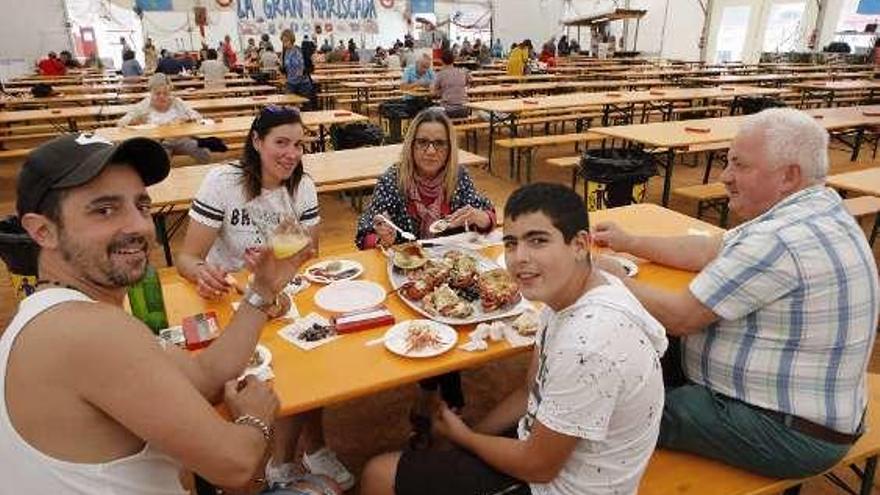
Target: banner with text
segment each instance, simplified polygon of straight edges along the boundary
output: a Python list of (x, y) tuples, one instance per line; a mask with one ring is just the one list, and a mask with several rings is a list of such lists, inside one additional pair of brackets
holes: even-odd
[(254, 36), (264, 33), (277, 36), (285, 29), (291, 29), (299, 39), (304, 35), (320, 35), (325, 36), (336, 34), (341, 37), (352, 37), (356, 34), (378, 34), (377, 12), (374, 0), (237, 0), (237, 12), (240, 34)]

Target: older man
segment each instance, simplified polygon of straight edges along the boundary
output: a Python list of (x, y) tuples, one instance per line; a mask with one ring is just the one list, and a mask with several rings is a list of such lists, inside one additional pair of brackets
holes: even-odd
[[(183, 122), (199, 121), (201, 115), (180, 98), (172, 95), (172, 82), (166, 74), (156, 73), (148, 81), (149, 95), (131, 108), (116, 124), (120, 126), (141, 125), (165, 125)], [(197, 140), (189, 137), (162, 140), (162, 145), (170, 155), (177, 154), (184, 154), (193, 157), (200, 163), (210, 163), (210, 150), (200, 147)]]
[(427, 54), (423, 54), (414, 65), (406, 67), (402, 75), (401, 85), (401, 89), (429, 89), (433, 83), (435, 78), (435, 74), (432, 67), (432, 61), (431, 56)]
[(722, 179), (730, 196), (730, 209), (747, 222), (721, 236), (647, 237), (629, 235), (613, 224), (598, 225), (594, 237), (599, 244), (678, 268), (700, 271), (688, 289), (674, 294), (627, 280), (630, 289), (669, 332), (684, 336), (683, 364), (690, 383), (667, 393), (659, 446), (698, 453), (769, 476), (799, 477), (818, 473), (836, 464), (861, 433), (866, 404), (866, 368), (878, 321), (878, 277), (874, 257), (858, 224), (845, 209), (839, 196), (823, 185), (828, 166), (828, 134), (809, 116), (793, 109), (771, 109), (749, 118), (733, 141)]
[[(108, 493), (184, 495), (178, 476), (183, 466), (220, 485), (241, 486), (261, 470), (278, 401), (269, 388), (252, 378), (237, 380), (250, 359), (262, 329), (282, 289), (304, 259), (305, 253), (279, 262), (265, 249), (249, 261), (255, 277), (225, 331), (207, 350), (193, 357), (173, 347), (164, 350), (146, 326), (122, 310), (127, 287), (143, 278), (154, 233), (146, 186), (160, 181), (169, 173), (169, 160), (159, 144), (141, 137), (115, 145), (90, 135), (67, 135), (46, 143), (30, 154), (18, 179), (17, 209), (23, 227), (40, 248), (38, 291), (21, 302), (15, 317), (0, 338), (0, 475), (4, 493)], [(219, 417), (210, 403), (225, 399), (233, 422)]]

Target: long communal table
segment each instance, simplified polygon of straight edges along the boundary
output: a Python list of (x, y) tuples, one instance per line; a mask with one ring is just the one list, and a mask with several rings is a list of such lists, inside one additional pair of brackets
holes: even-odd
[[(111, 92), (101, 92), (97, 93), (80, 93), (66, 94), (62, 93), (46, 97), (36, 98), (27, 93), (21, 93), (15, 96), (0, 96), (0, 107), (10, 110), (24, 107), (29, 108), (46, 108), (68, 106), (113, 105), (132, 103), (149, 96), (150, 92), (121, 93)], [(174, 95), (186, 100), (201, 98), (210, 98), (240, 96), (258, 96), (264, 94), (277, 92), (277, 87), (266, 85), (257, 85), (253, 86), (235, 86), (223, 88), (200, 89), (190, 88), (174, 92)]]
[[(492, 167), (495, 130), (496, 124), (506, 122), (510, 130), (511, 137), (517, 137), (517, 118), (524, 112), (542, 110), (551, 110), (594, 106), (602, 108), (602, 126), (610, 125), (612, 117), (617, 117), (625, 122), (632, 122), (634, 118), (635, 105), (643, 105), (643, 118), (648, 110), (658, 110), (667, 119), (671, 117), (674, 103), (679, 101), (698, 100), (705, 102), (720, 98), (731, 98), (733, 108), (738, 98), (745, 96), (777, 95), (783, 90), (745, 86), (731, 86), (710, 88), (678, 88), (623, 92), (587, 92), (520, 99), (511, 99), (471, 102), (467, 106), (473, 109), (484, 111), (489, 114), (489, 160)], [(579, 119), (576, 123), (577, 132), (583, 131), (583, 122)], [(511, 149), (511, 162), (514, 153)]]
[[(272, 385), (280, 400), (279, 416), (287, 416), (365, 396), (452, 371), (470, 368), (529, 351), (528, 347), (513, 348), (505, 342), (492, 342), (484, 352), (467, 352), (456, 348), (438, 357), (427, 359), (405, 359), (392, 354), (381, 345), (365, 346), (367, 342), (382, 336), (388, 330), (387, 326), (349, 334), (313, 350), (304, 351), (282, 339), (276, 332), (287, 323), (273, 320), (264, 327), (260, 340), (272, 353), (275, 378)], [(624, 207), (590, 213), (591, 222), (615, 221), (634, 233), (646, 235), (686, 235), (695, 229), (709, 233), (721, 232), (720, 228), (653, 204), (638, 204)], [(194, 286), (179, 276), (174, 268), (159, 269), (170, 324), (177, 324), (186, 316), (205, 311), (216, 311), (220, 325), (225, 326), (232, 317), (231, 303), (239, 296), (229, 295), (217, 301), (207, 301), (199, 297)], [(693, 277), (693, 273), (645, 261), (639, 261), (638, 280), (656, 287), (673, 290), (684, 289)], [(360, 262), (366, 270), (360, 278), (378, 283), (390, 292), (391, 286), (387, 276), (386, 259), (378, 250), (366, 250), (328, 258), (345, 258)], [(301, 315), (313, 312), (326, 316), (332, 316), (314, 304), (314, 294), (321, 287), (313, 286), (293, 297)], [(390, 293), (384, 302), (398, 322), (422, 317), (395, 295)], [(459, 343), (466, 342), (473, 325), (456, 326)], [(496, 245), (485, 249), (484, 254), (493, 259), (501, 252), (501, 247)]]
[(807, 101), (812, 98), (819, 98), (823, 99), (828, 107), (832, 106), (837, 93), (847, 91), (868, 91), (865, 103), (872, 103), (876, 93), (880, 87), (880, 83), (872, 80), (864, 79), (860, 80), (827, 81), (821, 82), (817, 81), (792, 84), (788, 87), (801, 91), (801, 107), (804, 107)]
[[(45, 122), (62, 121), (66, 122), (68, 131), (73, 132), (78, 131), (78, 121), (84, 119), (103, 119), (114, 120), (125, 114), (132, 109), (135, 105), (103, 105), (99, 106), (69, 107), (50, 109), (11, 111), (0, 112), (0, 126), (32, 122)], [(201, 112), (223, 110), (239, 108), (252, 108), (256, 109), (261, 106), (270, 104), (287, 105), (300, 105), (308, 100), (296, 94), (278, 94), (261, 96), (220, 98), (200, 100), (191, 100), (187, 102), (193, 109)]]
[[(696, 146), (733, 140), (747, 116), (730, 116), (730, 117), (660, 122), (633, 125), (591, 128), (592, 132), (634, 143), (648, 149), (665, 150), (661, 156), (665, 156), (665, 160), (660, 160), (660, 164), (664, 169), (664, 184), (662, 198), (662, 204), (667, 206), (671, 187), (675, 153)], [(805, 113), (813, 116), (820, 125), (830, 132), (835, 131), (832, 135), (852, 149), (851, 161), (857, 158), (862, 142), (865, 127), (880, 125), (880, 105), (829, 108), (806, 110)]]

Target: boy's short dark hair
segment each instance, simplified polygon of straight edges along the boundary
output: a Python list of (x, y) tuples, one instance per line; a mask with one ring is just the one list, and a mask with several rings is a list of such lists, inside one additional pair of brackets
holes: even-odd
[(504, 213), (506, 219), (515, 220), (521, 215), (539, 212), (545, 214), (562, 234), (565, 242), (570, 242), (579, 231), (589, 231), (589, 224), (587, 212), (582, 198), (572, 189), (564, 185), (548, 183), (533, 183), (519, 188), (513, 192), (506, 202)]
[(218, 59), (218, 54), (216, 49), (211, 48), (207, 50), (206, 56), (208, 60), (214, 60)]
[(452, 65), (454, 62), (455, 58), (451, 50), (444, 50), (441, 55), (441, 59), (444, 64), (448, 65)]

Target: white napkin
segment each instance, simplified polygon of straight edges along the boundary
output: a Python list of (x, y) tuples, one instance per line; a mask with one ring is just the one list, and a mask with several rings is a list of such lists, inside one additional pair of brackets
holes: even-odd
[(274, 379), (275, 376), (270, 364), (266, 366), (262, 366), (252, 370), (247, 370), (237, 379), (241, 380), (245, 378), (246, 376), (251, 375), (255, 376), (258, 380), (263, 381), (268, 381)]
[(316, 324), (324, 326), (329, 325), (329, 321), (322, 316), (316, 313), (311, 313), (306, 316), (296, 320), (292, 323), (282, 328), (278, 331), (278, 335), (287, 341), (302, 349), (307, 351), (316, 348), (341, 337), (340, 335), (332, 335), (317, 341), (306, 341), (299, 338), (299, 336), (302, 332)]
[(469, 335), (469, 341), (459, 346), (461, 350), (472, 352), (484, 351), (488, 349), (488, 339), (495, 343), (505, 339), (512, 347), (519, 347), (532, 345), (535, 341), (534, 337), (524, 336), (520, 335), (508, 322), (497, 320), (490, 323), (480, 323)]
[(306, 289), (310, 287), (311, 283), (303, 276), (298, 275), (289, 283), (285, 286), (284, 290), (288, 295), (293, 296)]

